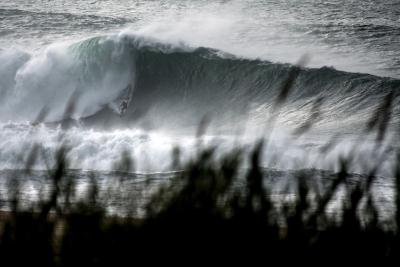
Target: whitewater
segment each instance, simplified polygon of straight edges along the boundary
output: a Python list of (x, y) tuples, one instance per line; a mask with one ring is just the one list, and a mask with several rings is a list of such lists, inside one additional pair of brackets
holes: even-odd
[[(381, 1), (253, 1), (131, 1), (115, 0), (93, 1), (0, 1), (0, 169), (5, 177), (12, 170), (24, 170), (29, 153), (37, 145), (41, 151), (32, 168), (38, 170), (48, 169), (59, 146), (68, 146), (69, 167), (85, 178), (89, 170), (101, 177), (116, 169), (125, 152), (134, 158), (134, 173), (164, 173), (167, 177), (172, 165), (172, 150), (180, 146), (182, 162), (194, 156), (199, 145), (217, 147), (218, 155), (223, 155), (239, 145), (249, 151), (259, 137), (268, 139), (262, 164), (266, 169), (287, 172), (303, 168), (339, 171), (338, 158), (357, 155), (350, 170), (358, 175), (366, 174), (375, 163), (382, 161), (376, 188), (390, 198), (393, 161), (399, 150), (400, 113), (398, 91), (400, 87), (400, 4), (395, 0)], [(376, 132), (368, 130), (368, 122), (390, 94), (392, 108), (384, 141), (376, 141)], [(277, 108), (277, 96), (294, 67), (300, 70), (284, 103)], [(299, 131), (318, 113), (317, 118), (305, 132)], [(301, 58), (307, 58), (303, 65), (295, 67)], [(202, 125), (206, 127), (203, 135), (197, 134)], [(269, 175), (270, 182), (278, 179)], [(328, 151), (323, 149), (334, 143)]]

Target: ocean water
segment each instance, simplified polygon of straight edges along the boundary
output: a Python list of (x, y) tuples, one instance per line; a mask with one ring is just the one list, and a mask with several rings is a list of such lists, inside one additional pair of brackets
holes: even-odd
[[(228, 1), (129, 1), (117, 0), (69, 1), (0, 0), (0, 171), (25, 169), (28, 155), (34, 146), (40, 147), (40, 153), (32, 168), (42, 170), (51, 166), (55, 151), (62, 145), (69, 147), (69, 167), (85, 177), (87, 171), (101, 173), (115, 170), (124, 152), (133, 157), (135, 173), (168, 173), (171, 169), (173, 147), (180, 146), (182, 161), (188, 160), (195, 154), (200, 140), (204, 146), (216, 146), (218, 156), (230, 151), (236, 146), (242, 146), (249, 151), (256, 140), (262, 137), (268, 139), (262, 163), (266, 170), (289, 171), (309, 167), (333, 172), (338, 171), (338, 157), (355, 156), (350, 171), (360, 175), (368, 173), (374, 165), (379, 163), (379, 182), (383, 196), (390, 196), (393, 159), (399, 148), (400, 113), (398, 91), (400, 87), (400, 4), (397, 0), (267, 1), (248, 0)], [(381, 142), (376, 142), (377, 130), (368, 131), (367, 123), (388, 98), (392, 110), (382, 117), (389, 118), (385, 139)], [(300, 70), (286, 99), (278, 108), (277, 103), (282, 86), (302, 57), (307, 59), (298, 69)], [(202, 125), (207, 125), (203, 136), (196, 135)], [(331, 143), (336, 144), (329, 150), (322, 149)]]

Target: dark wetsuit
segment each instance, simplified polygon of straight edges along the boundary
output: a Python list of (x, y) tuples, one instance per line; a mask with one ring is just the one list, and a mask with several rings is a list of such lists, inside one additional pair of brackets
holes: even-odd
[(122, 101), (122, 103), (120, 107), (119, 106), (120, 111), (120, 115), (124, 114), (125, 110), (126, 112), (127, 106), (127, 102), (126, 101)]

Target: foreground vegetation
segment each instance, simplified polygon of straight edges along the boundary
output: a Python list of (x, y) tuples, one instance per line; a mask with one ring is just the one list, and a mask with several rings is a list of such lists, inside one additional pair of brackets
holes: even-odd
[[(249, 263), (277, 261), (281, 263), (314, 263), (354, 261), (367, 263), (372, 260), (379, 260), (381, 264), (399, 262), (400, 252), (399, 231), (383, 231), (379, 224), (368, 181), (354, 185), (348, 176), (346, 160), (341, 162), (341, 169), (327, 189), (315, 199), (313, 209), (307, 194), (314, 189), (305, 172), (299, 171), (294, 181), (297, 185), (297, 197), (295, 202), (287, 202), (280, 210), (273, 204), (269, 190), (263, 184), (264, 175), (259, 163), (263, 144), (261, 140), (250, 156), (251, 167), (246, 171), (244, 184), (238, 186), (235, 182), (243, 155), (240, 150), (234, 151), (219, 161), (214, 159), (214, 149), (200, 149), (196, 158), (180, 167), (185, 171), (175, 172), (172, 179), (161, 184), (156, 191), (149, 195), (142, 194), (145, 189), (130, 192), (123, 182), (126, 172), (116, 173), (115, 182), (123, 186), (126, 191), (112, 190), (101, 197), (95, 179), (77, 204), (69, 200), (76, 190), (72, 181), (64, 178), (67, 161), (63, 148), (58, 152), (56, 168), (47, 172), (52, 181), (52, 189), (48, 197), (36, 204), (39, 210), (18, 211), (18, 177), (9, 183), (13, 208), (1, 234), (0, 252), (2, 263), (23, 265), (36, 263), (42, 266), (81, 266), (148, 263), (235, 263), (239, 260)], [(139, 202), (146, 198), (144, 218), (131, 217), (121, 218), (106, 216), (106, 208), (100, 198), (118, 198), (125, 203), (125, 207), (132, 207), (133, 216)], [(331, 220), (326, 211), (327, 206), (341, 185), (345, 185), (347, 198), (339, 225)], [(395, 221), (400, 226), (400, 160), (396, 166), (396, 187), (395, 202), (397, 211)], [(367, 199), (363, 212), (369, 219), (367, 224), (362, 225), (357, 212), (363, 198)], [(132, 162), (127, 155), (120, 167), (127, 169)], [(175, 164), (179, 165), (179, 152), (175, 151)]]

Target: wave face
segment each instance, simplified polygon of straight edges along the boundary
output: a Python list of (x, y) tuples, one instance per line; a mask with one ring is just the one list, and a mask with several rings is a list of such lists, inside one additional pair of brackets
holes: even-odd
[[(264, 123), (270, 119), (271, 109), (276, 102), (284, 81), (289, 77), (293, 66), (288, 64), (273, 63), (266, 61), (241, 59), (217, 50), (200, 47), (195, 49), (176, 47), (167, 47), (161, 43), (143, 45), (140, 38), (134, 37), (125, 39), (128, 45), (132, 45), (136, 59), (135, 84), (137, 91), (131, 102), (131, 110), (151, 111), (152, 117), (160, 117), (159, 123), (163, 122), (183, 125), (196, 123), (205, 115), (211, 116), (219, 125), (237, 121), (241, 117), (254, 120), (259, 124)], [(297, 125), (303, 122), (308, 115), (316, 99), (324, 98), (324, 102), (321, 108), (324, 117), (319, 123), (327, 129), (337, 127), (339, 131), (343, 131), (343, 127), (360, 129), (370, 116), (372, 111), (380, 104), (388, 93), (399, 88), (400, 80), (380, 77), (364, 74), (338, 71), (333, 68), (325, 67), (317, 69), (303, 68), (294, 84), (286, 102), (279, 115), (281, 122), (286, 125)], [(395, 109), (393, 123), (399, 122), (399, 111)], [(394, 105), (398, 104), (399, 99), (395, 98)]]

